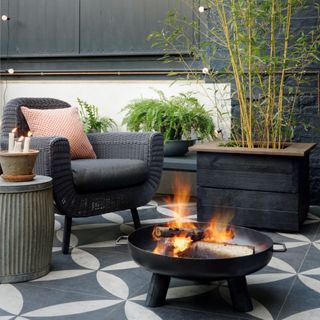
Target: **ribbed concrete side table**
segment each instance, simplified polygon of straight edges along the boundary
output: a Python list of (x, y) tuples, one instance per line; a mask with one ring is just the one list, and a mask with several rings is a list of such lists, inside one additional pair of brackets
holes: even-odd
[(40, 277), (48, 273), (50, 265), (52, 253), (52, 247), (54, 228), (53, 200), (52, 191), (52, 178), (38, 175), (32, 181), (26, 182), (6, 182), (0, 179), (0, 283), (5, 283), (18, 282), (30, 280)]

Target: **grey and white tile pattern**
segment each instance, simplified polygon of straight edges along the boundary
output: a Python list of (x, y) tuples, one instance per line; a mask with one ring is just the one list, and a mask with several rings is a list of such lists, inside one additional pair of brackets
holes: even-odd
[[(231, 304), (228, 289), (225, 281), (206, 283), (199, 283), (178, 279), (172, 279), (167, 297), (167, 304), (159, 308), (146, 308), (144, 303), (151, 274), (132, 261), (125, 244), (117, 245), (115, 241), (120, 235), (127, 234), (133, 230), (130, 212), (126, 211), (110, 213), (91, 218), (75, 219), (72, 231), (71, 244), (73, 248), (70, 255), (62, 255), (61, 248), (63, 218), (56, 215), (55, 234), (51, 271), (47, 276), (29, 282), (10, 284), (0, 284), (0, 320), (18, 319), (66, 319), (150, 320), (233, 319), (276, 319), (295, 320), (306, 319), (311, 320), (320, 319), (320, 208), (313, 207), (300, 233), (296, 234), (286, 233), (267, 233), (275, 241), (285, 243), (288, 249), (287, 253), (275, 253), (268, 266), (256, 273), (248, 276), (249, 290), (255, 310), (247, 313), (233, 312)], [(139, 209), (142, 223), (149, 224), (168, 221), (173, 218), (172, 208), (156, 198), (147, 205)], [(195, 219), (195, 203), (190, 203), (190, 219)]]

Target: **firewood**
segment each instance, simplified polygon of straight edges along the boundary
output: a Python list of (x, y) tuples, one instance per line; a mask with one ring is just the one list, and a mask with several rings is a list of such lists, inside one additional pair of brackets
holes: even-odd
[(154, 235), (156, 238), (160, 238), (164, 237), (164, 238), (168, 237), (168, 238), (176, 236), (181, 236), (190, 237), (193, 241), (197, 241), (203, 239), (205, 231), (204, 229), (181, 228), (163, 227), (158, 227), (160, 226), (154, 228)]
[(228, 243), (222, 243), (201, 241), (197, 241), (192, 243), (189, 249), (183, 252), (181, 256), (187, 257), (198, 258), (204, 258), (208, 259), (213, 258), (232, 258), (253, 255), (255, 252), (254, 246), (234, 244)]

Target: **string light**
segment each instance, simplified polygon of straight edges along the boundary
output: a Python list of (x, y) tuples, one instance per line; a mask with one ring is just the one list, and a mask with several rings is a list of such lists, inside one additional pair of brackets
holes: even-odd
[(7, 21), (11, 19), (6, 15), (2, 15), (1, 18), (2, 21)]
[(205, 74), (209, 74), (209, 69), (206, 67), (205, 66), (202, 70), (202, 73)]
[(14, 74), (15, 72), (16, 71), (12, 68), (10, 68), (6, 71), (10, 74)]
[(199, 12), (202, 13), (206, 11), (207, 10), (209, 9), (203, 6), (200, 6), (198, 9)]

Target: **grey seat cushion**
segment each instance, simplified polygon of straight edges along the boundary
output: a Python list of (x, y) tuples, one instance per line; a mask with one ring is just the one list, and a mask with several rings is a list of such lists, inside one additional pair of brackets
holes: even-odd
[(71, 161), (71, 167), (76, 190), (80, 192), (96, 192), (117, 189), (131, 186), (143, 183), (148, 177), (148, 168), (146, 163), (142, 160), (122, 159), (79, 159)]

